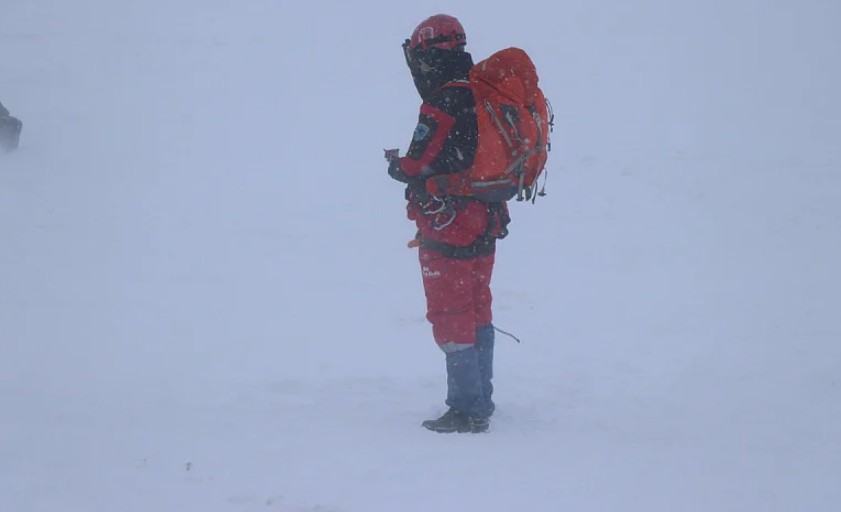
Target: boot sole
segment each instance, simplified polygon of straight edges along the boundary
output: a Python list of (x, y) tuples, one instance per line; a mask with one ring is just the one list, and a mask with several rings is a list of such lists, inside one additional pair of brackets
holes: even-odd
[(472, 426), (467, 428), (459, 429), (450, 429), (434, 428), (434, 427), (422, 424), (422, 427), (433, 432), (446, 434), (455, 433), (486, 433), (489, 428), (489, 423), (481, 426)]

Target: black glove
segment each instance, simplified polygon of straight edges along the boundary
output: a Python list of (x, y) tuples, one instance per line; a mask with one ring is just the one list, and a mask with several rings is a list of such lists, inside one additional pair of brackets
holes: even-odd
[(408, 175), (403, 170), (400, 164), (399, 149), (388, 149), (384, 151), (385, 157), (389, 164), (388, 173), (392, 178), (400, 182), (409, 184), (416, 179)]
[(385, 158), (389, 163), (396, 159), (399, 159), (399, 149), (384, 149), (384, 154)]

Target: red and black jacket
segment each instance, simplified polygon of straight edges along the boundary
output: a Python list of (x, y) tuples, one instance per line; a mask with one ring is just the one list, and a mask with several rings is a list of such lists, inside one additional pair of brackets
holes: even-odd
[(422, 75), (413, 70), (416, 85), (423, 100), (417, 125), (406, 156), (392, 161), (389, 171), (392, 177), (407, 184), (406, 192), (408, 217), (416, 222), (421, 247), (437, 250), (450, 257), (468, 258), (491, 253), (495, 250), (495, 241), (507, 234), (508, 213), (506, 203), (488, 203), (465, 197), (432, 198), (425, 190), (425, 180), (431, 176), (460, 172), (469, 168), (473, 163), (478, 143), (478, 125), (473, 94), (467, 82), (468, 73), (473, 64), (470, 54), (465, 52), (444, 51), (439, 54), (433, 73)]

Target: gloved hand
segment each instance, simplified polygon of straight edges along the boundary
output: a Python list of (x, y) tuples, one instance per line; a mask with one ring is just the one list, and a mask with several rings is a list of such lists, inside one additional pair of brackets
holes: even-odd
[(385, 160), (386, 159), (390, 164), (392, 160), (399, 159), (399, 149), (384, 149)]
[(408, 184), (416, 180), (404, 172), (401, 166), (399, 154), (399, 149), (386, 149), (384, 151), (386, 160), (389, 162), (388, 173), (392, 178), (400, 182)]

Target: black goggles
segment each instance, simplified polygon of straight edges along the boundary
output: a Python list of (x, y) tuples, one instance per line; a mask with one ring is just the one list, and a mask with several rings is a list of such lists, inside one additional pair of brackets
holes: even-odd
[(413, 59), (413, 51), (411, 47), (411, 41), (408, 39), (406, 39), (402, 46), (404, 54), (407, 64), (411, 64)]
[(417, 60), (418, 62), (426, 49), (427, 48), (423, 42), (417, 46), (413, 47), (410, 40), (406, 39), (402, 46), (407, 64), (411, 65), (416, 63)]
[(402, 46), (407, 63), (411, 63), (414, 59), (413, 53), (419, 50), (423, 51), (434, 47), (435, 44), (452, 41), (461, 42), (460, 44), (464, 45), (465, 34), (455, 34), (451, 35), (443, 35), (433, 38), (421, 40), (419, 44), (414, 48), (412, 48), (411, 41), (410, 39), (406, 39)]
[(420, 48), (412, 50), (409, 39), (403, 45), (404, 54), (407, 65), (412, 71), (414, 76), (415, 73), (427, 74), (434, 69), (434, 66), (428, 62), (430, 56), (428, 54), (426, 60), (424, 59), (424, 55), (430, 53)]

